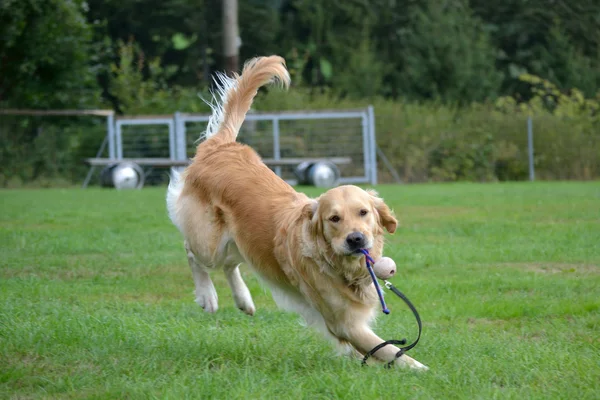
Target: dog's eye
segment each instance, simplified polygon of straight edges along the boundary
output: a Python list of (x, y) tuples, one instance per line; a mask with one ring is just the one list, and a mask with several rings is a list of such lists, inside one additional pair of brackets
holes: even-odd
[(363, 216), (367, 215), (368, 211), (364, 209), (362, 210), (360, 210), (360, 216)]
[(336, 215), (335, 215), (331, 217), (330, 216), (329, 220), (334, 223), (336, 223), (340, 221), (340, 217)]

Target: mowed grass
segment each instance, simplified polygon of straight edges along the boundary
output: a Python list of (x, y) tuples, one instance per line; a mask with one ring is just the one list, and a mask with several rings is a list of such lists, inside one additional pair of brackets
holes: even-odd
[[(361, 368), (359, 361), (338, 357), (322, 336), (300, 326), (297, 316), (278, 310), (269, 294), (245, 268), (244, 273), (258, 309), (254, 318), (237, 311), (221, 271), (213, 275), (220, 297), (220, 311), (210, 316), (193, 302), (193, 284), (179, 234), (168, 220), (164, 204), (164, 187), (122, 192), (96, 189), (0, 191), (0, 398), (123, 398), (331, 399), (360, 398), (489, 399), (493, 398), (600, 399), (600, 183), (586, 183), (446, 184), (378, 187), (379, 192), (396, 211), (402, 226), (388, 241), (385, 254), (395, 259), (400, 269), (393, 281), (415, 303), (425, 324), (422, 341), (410, 354), (430, 367), (426, 373), (376, 366)], [(400, 300), (387, 296), (392, 314), (380, 317), (375, 329), (384, 339), (415, 338), (417, 330), (413, 316)]]

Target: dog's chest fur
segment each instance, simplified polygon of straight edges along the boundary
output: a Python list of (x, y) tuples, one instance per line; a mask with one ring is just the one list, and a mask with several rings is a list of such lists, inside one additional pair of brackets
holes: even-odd
[(328, 298), (342, 306), (349, 303), (357, 303), (367, 307), (375, 307), (377, 303), (377, 297), (376, 290), (364, 264), (364, 257), (348, 256), (342, 256), (335, 254), (329, 245), (323, 240), (312, 236), (308, 223), (299, 216), (294, 222), (279, 230), (278, 235), (275, 239), (275, 255), (282, 269), (288, 278), (291, 285), (295, 287), (309, 297), (318, 302)]

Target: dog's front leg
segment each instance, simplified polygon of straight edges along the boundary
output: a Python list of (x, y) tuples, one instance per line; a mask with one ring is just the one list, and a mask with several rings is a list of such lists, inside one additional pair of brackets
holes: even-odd
[[(367, 326), (355, 326), (346, 333), (347, 339), (357, 350), (364, 354), (365, 354), (376, 346), (384, 342), (385, 341), (380, 338)], [(426, 370), (429, 368), (428, 367), (414, 359), (404, 354), (400, 357), (396, 359), (394, 358), (400, 349), (398, 347), (391, 345), (387, 345), (377, 351), (373, 356), (382, 361), (389, 362), (395, 360), (395, 364), (404, 367), (408, 367), (413, 369)]]

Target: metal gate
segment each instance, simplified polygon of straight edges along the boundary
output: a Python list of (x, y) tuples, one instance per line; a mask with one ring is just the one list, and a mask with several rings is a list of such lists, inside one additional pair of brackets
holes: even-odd
[(173, 160), (177, 160), (175, 150), (176, 149), (175, 140), (176, 135), (174, 121), (172, 117), (141, 117), (118, 118), (115, 125), (116, 153), (116, 159), (131, 158), (150, 158), (167, 157)]
[[(364, 109), (352, 110), (248, 113), (238, 136), (238, 141), (249, 145), (257, 151), (262, 157), (277, 160), (288, 158), (315, 158), (346, 157), (351, 159), (350, 164), (338, 165), (341, 175), (340, 183), (377, 183), (377, 170), (374, 113), (372, 106)], [(194, 155), (198, 140), (205, 128), (210, 116), (205, 114), (191, 114), (178, 112), (171, 116), (119, 118), (116, 122), (114, 136), (109, 134), (109, 146), (115, 149), (113, 156), (116, 160), (126, 158), (146, 158), (161, 157), (184, 162)], [(293, 166), (277, 166), (272, 169), (284, 179), (290, 180), (294, 179)]]

